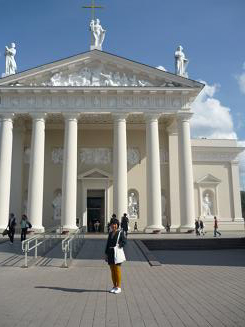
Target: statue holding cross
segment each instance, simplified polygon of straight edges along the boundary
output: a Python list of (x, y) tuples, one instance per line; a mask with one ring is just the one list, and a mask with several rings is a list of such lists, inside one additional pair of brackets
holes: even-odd
[(105, 36), (106, 29), (105, 31), (100, 24), (100, 20), (98, 19), (95, 20), (92, 20), (90, 24), (90, 28), (93, 34), (93, 38), (94, 44), (91, 45), (91, 50), (95, 49), (100, 50), (102, 50), (102, 44), (104, 40)]
[(95, 5), (95, 0), (91, 0), (91, 6), (83, 6), (83, 8), (90, 9), (91, 9), (92, 18), (91, 21), (90, 25), (91, 35), (91, 45), (90, 49), (93, 50), (93, 49), (102, 50), (102, 44), (104, 40), (106, 30), (103, 29), (100, 23), (100, 21), (99, 19), (95, 19), (95, 9), (104, 9), (102, 8), (104, 7)]

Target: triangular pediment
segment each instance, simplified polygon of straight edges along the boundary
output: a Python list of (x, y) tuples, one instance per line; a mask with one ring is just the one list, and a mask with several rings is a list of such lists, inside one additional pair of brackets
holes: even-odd
[(100, 169), (96, 168), (95, 168), (78, 175), (78, 179), (110, 179), (113, 177), (110, 174)]
[(208, 174), (206, 175), (197, 181), (196, 180), (196, 184), (218, 184), (222, 181), (221, 180), (217, 178), (210, 174)]
[(48, 64), (47, 64), (19, 73), (5, 77), (0, 79), (0, 86), (49, 87), (129, 87), (137, 87), (141, 88), (146, 87), (181, 88), (202, 88), (203, 84), (156, 68), (135, 62), (121, 57), (97, 50), (94, 50)]

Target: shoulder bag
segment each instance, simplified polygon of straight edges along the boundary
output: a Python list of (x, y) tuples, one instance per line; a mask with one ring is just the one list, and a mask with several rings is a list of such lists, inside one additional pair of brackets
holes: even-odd
[(114, 260), (115, 264), (119, 264), (125, 261), (126, 261), (126, 259), (123, 248), (120, 248), (119, 245), (119, 241), (121, 230), (118, 235), (116, 246), (114, 248)]

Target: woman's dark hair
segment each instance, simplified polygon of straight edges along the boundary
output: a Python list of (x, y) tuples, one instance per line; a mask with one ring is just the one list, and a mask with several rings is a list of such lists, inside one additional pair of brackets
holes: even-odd
[(111, 224), (117, 224), (118, 228), (119, 227), (119, 223), (118, 219), (114, 218), (111, 219)]

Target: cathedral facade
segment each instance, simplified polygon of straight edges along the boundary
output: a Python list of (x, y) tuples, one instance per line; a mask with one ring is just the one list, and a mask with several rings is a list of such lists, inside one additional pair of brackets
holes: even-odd
[(139, 230), (150, 232), (161, 230), (168, 224), (171, 231), (186, 231), (193, 228), (195, 219), (201, 217), (204, 221), (207, 229), (212, 229), (214, 216), (218, 217), (220, 229), (231, 230), (240, 230), (243, 225), (240, 196), (238, 161), (237, 156), (243, 149), (238, 147), (235, 140), (190, 139), (190, 120), (193, 114), (191, 108), (193, 102), (204, 86), (199, 82), (101, 51), (97, 49), (22, 72), (4, 77), (0, 79), (0, 111), (1, 123), (0, 158), (0, 229), (6, 228), (9, 212), (14, 212), (18, 219), (25, 212), (34, 229), (39, 231), (50, 226), (61, 225), (65, 229), (75, 229), (78, 224), (86, 227), (88, 231), (92, 231), (95, 222), (99, 222), (101, 231), (106, 230), (108, 221), (114, 212), (120, 219), (124, 212), (128, 214), (131, 230), (136, 222)]

